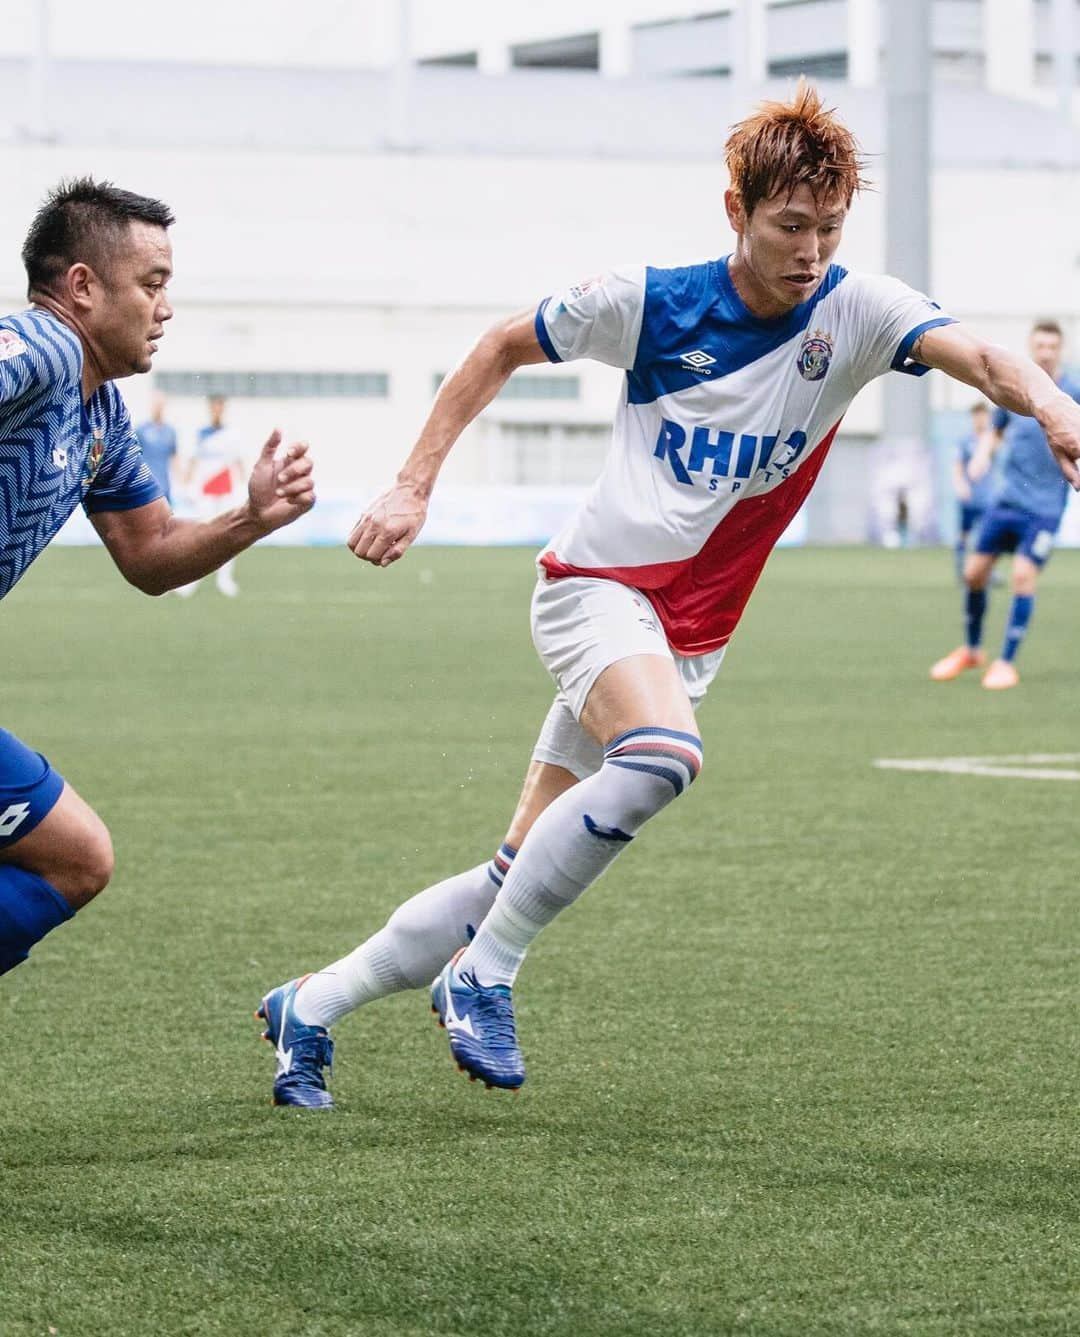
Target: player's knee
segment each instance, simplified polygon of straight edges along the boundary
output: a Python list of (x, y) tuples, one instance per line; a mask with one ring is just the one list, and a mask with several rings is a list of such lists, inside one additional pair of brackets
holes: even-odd
[(113, 874), (115, 863), (112, 841), (108, 829), (96, 814), (92, 814), (77, 848), (53, 874), (50, 879), (56, 887), (75, 908), (81, 907), (98, 895), (108, 884)]
[(115, 857), (110, 833), (103, 823), (102, 822), (88, 849), (84, 869), (85, 885), (88, 898), (96, 895), (106, 887), (111, 879), (115, 868)]
[(703, 764), (703, 746), (700, 738), (693, 734), (661, 728), (642, 728), (629, 731), (614, 739), (605, 750), (605, 764), (616, 768), (619, 772), (638, 779), (631, 801), (632, 810), (625, 814), (626, 820), (635, 828), (670, 802), (686, 793), (701, 772)]

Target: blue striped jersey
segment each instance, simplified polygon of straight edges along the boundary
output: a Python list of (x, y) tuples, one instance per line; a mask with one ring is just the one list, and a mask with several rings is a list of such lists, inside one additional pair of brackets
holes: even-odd
[(0, 598), (4, 598), (81, 502), (87, 514), (129, 509), (154, 501), (163, 494), (145, 463), (124, 403), (114, 384), (107, 381), (84, 404), (81, 387), (83, 352), (78, 336), (50, 312), (34, 308), (0, 319)]

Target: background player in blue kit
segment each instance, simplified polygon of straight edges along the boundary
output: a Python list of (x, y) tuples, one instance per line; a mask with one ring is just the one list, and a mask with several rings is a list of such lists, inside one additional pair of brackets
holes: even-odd
[[(989, 470), (984, 470), (979, 477), (973, 478), (970, 471), (973, 462), (991, 430), (990, 406), (980, 402), (973, 405), (970, 411), (970, 430), (957, 443), (952, 472), (952, 482), (957, 501), (957, 535), (954, 551), (956, 578), (962, 582), (969, 541), (978, 528), (992, 495), (995, 481)], [(985, 466), (985, 459), (980, 458), (980, 467)]]
[(177, 454), (177, 432), (165, 419), (165, 397), (159, 391), (152, 396), (150, 417), (136, 428), (136, 435), (144, 458), (166, 501), (172, 504), (172, 491), (173, 475)]
[[(987, 588), (995, 562), (1004, 553), (1014, 553), (1012, 569), (1012, 601), (1000, 656), (987, 668), (982, 686), (994, 690), (1008, 689), (1020, 682), (1014, 660), (1031, 620), (1039, 571), (1048, 562), (1068, 497), (1068, 486), (1049, 447), (1045, 433), (1036, 419), (996, 408), (992, 417), (993, 431), (986, 449), (978, 453), (969, 470), (976, 476), (989, 468), (992, 455), (1004, 444), (1000, 478), (964, 569), (966, 643), (932, 665), (931, 678), (945, 682), (986, 662), (981, 648), (982, 628), (988, 598)], [(1067, 394), (1080, 404), (1080, 380), (1062, 371), (1063, 333), (1056, 321), (1036, 322), (1028, 341), (1032, 360)]]
[[(6, 595), (81, 502), (124, 578), (149, 594), (159, 594), (208, 573), (260, 538), (310, 510), (315, 496), (306, 445), (293, 445), (279, 461), (280, 433), (274, 432), (263, 446), (243, 504), (209, 524), (176, 519), (146, 464), (114, 379), (148, 371), (172, 310), (166, 293), (173, 263), (168, 232), (174, 218), (165, 204), (85, 178), (62, 185), (49, 196), (32, 223), (22, 254), (28, 277), (29, 310), (0, 319), (0, 599)], [(0, 975), (22, 962), (33, 945), (103, 889), (112, 874), (113, 856), (110, 836), (102, 820), (40, 754), (0, 728)]]

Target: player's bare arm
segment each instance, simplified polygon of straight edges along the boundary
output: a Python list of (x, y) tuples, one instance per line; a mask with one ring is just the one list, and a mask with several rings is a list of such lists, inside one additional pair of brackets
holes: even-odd
[(971, 482), (977, 482), (988, 473), (1004, 441), (1004, 433), (991, 428), (977, 436), (974, 451), (967, 467), (967, 476)]
[(952, 467), (952, 478), (954, 491), (958, 499), (965, 503), (969, 501), (971, 496), (971, 479), (968, 471), (960, 461), (955, 460)]
[(129, 510), (95, 513), (91, 519), (116, 564), (126, 579), (147, 594), (160, 594), (205, 576), (261, 538), (297, 519), (311, 508), (315, 500), (312, 462), (305, 443), (294, 444), (278, 459), (281, 434), (275, 430), (264, 445), (250, 477), (246, 503), (205, 523), (177, 518), (164, 498)]
[(347, 545), (357, 557), (383, 568), (401, 557), (415, 539), (426, 518), (428, 504), (439, 470), (460, 434), (493, 399), (514, 371), (524, 365), (548, 361), (536, 337), (533, 308), (504, 320), (487, 331), (441, 386), (419, 438), (392, 485), (368, 509), (348, 536)]
[(978, 389), (997, 405), (1013, 413), (1035, 418), (1042, 428), (1063, 475), (1074, 489), (1080, 490), (1080, 406), (1031, 360), (981, 339), (957, 324), (928, 329), (913, 345), (912, 358), (924, 365), (941, 370), (954, 378)]

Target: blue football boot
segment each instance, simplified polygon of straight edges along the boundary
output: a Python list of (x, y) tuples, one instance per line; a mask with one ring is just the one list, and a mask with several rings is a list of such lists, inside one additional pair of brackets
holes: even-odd
[(432, 1010), (438, 1018), (440, 1026), (447, 1030), (452, 1055), (461, 1070), (467, 1072), (471, 1080), (482, 1079), (488, 1088), (496, 1087), (517, 1090), (525, 1081), (524, 1061), (517, 1042), (511, 992), (506, 985), (482, 986), (467, 972), (457, 975), (455, 971), (456, 955), (433, 981), (431, 992)]
[(305, 975), (273, 990), (264, 997), (255, 1015), (268, 1024), (262, 1038), (274, 1044), (278, 1063), (272, 1094), (272, 1103), (277, 1106), (295, 1106), (307, 1108), (331, 1108), (334, 1102), (326, 1087), (322, 1068), (332, 1068), (334, 1046), (326, 1027), (304, 1025), (296, 1019), (293, 1009), (297, 990), (309, 976)]

